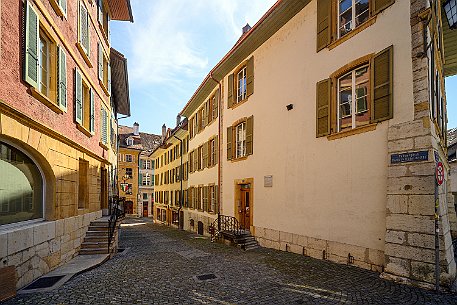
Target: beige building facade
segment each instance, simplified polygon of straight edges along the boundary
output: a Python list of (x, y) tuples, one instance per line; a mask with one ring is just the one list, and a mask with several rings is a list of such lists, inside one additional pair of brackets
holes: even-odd
[[(456, 278), (456, 267), (452, 245), (452, 234), (456, 228), (455, 207), (450, 193), (446, 147), (446, 107), (444, 77), (455, 74), (455, 67), (443, 63), (457, 54), (443, 42), (443, 31), (446, 41), (453, 41), (455, 35), (441, 16), (442, 6), (440, 1), (409, 1), (364, 1), (357, 14), (351, 13), (357, 9), (351, 1), (338, 7), (337, 1), (315, 1), (278, 1), (253, 28), (245, 27), (239, 41), (210, 72), (180, 114), (189, 119), (189, 189), (198, 188), (188, 194), (190, 207), (196, 200), (197, 208), (186, 210), (190, 227), (190, 219), (202, 221), (204, 234), (217, 214), (234, 217), (263, 246), (353, 265), (381, 272), (384, 277), (417, 285), (430, 286), (435, 283), (435, 203), (435, 169), (438, 161), (444, 164), (444, 184), (436, 187), (438, 208), (440, 284), (449, 287)], [(207, 198), (199, 188), (213, 183), (218, 186), (218, 211), (213, 214), (206, 212), (203, 203)], [(217, 152), (219, 162), (212, 168), (207, 168), (206, 142), (215, 135), (219, 144)], [(218, 99), (216, 123), (205, 123), (213, 95)], [(432, 48), (423, 49), (428, 42)]]

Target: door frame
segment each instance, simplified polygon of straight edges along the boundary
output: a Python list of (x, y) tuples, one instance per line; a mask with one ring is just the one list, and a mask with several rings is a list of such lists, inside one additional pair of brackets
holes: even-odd
[(249, 210), (250, 226), (249, 230), (253, 235), (254, 233), (254, 212), (253, 214), (254, 208), (254, 178), (245, 178), (243, 179), (238, 179), (234, 180), (234, 200), (233, 205), (235, 218), (241, 223), (241, 220), (238, 211), (238, 201), (241, 201), (241, 196), (242, 192), (241, 189), (241, 185), (248, 184), (250, 185), (249, 205)]

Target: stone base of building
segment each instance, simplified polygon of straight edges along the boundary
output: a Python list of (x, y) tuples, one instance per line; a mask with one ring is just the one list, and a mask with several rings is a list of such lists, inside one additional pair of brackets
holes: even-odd
[(208, 227), (217, 219), (217, 215), (200, 212), (185, 211), (184, 214), (184, 230), (199, 233), (198, 227), (199, 223), (201, 223), (203, 227), (203, 232), (201, 235), (207, 236), (211, 236), (208, 230)]
[(35, 222), (28, 224), (19, 224), (8, 226), (0, 231), (0, 268), (8, 266), (15, 266), (17, 282), (16, 286), (18, 290), (39, 277), (55, 269), (70, 260), (77, 255), (87, 230), (91, 221), (102, 217), (102, 210), (94, 212), (54, 221), (47, 221)]
[(267, 228), (255, 227), (253, 235), (262, 247), (270, 248), (294, 253), (312, 257), (318, 259), (322, 259), (331, 261), (342, 264), (347, 264), (378, 272), (382, 272), (384, 263), (384, 252), (380, 250), (367, 248), (343, 243), (315, 238), (292, 233), (284, 232)]

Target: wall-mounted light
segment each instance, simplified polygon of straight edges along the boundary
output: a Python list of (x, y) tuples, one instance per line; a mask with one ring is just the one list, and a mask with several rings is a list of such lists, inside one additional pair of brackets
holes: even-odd
[(447, 0), (443, 5), (449, 25), (450, 29), (456, 29), (457, 27), (457, 0)]
[(286, 105), (287, 110), (289, 111), (293, 109), (293, 104), (290, 104)]

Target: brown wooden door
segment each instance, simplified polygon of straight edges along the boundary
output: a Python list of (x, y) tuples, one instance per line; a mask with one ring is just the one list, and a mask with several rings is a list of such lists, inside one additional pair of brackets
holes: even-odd
[(107, 169), (103, 168), (101, 170), (101, 203), (100, 205), (101, 209), (107, 209), (108, 207), (108, 178)]
[(148, 204), (147, 202), (143, 202), (143, 217), (148, 217)]
[(250, 230), (251, 222), (250, 211), (251, 213), (251, 202), (250, 189), (242, 189), (241, 192), (241, 198), (239, 210), (239, 219), (242, 227), (246, 230)]
[(125, 204), (125, 213), (128, 214), (133, 214), (133, 202), (131, 201), (126, 201)]

